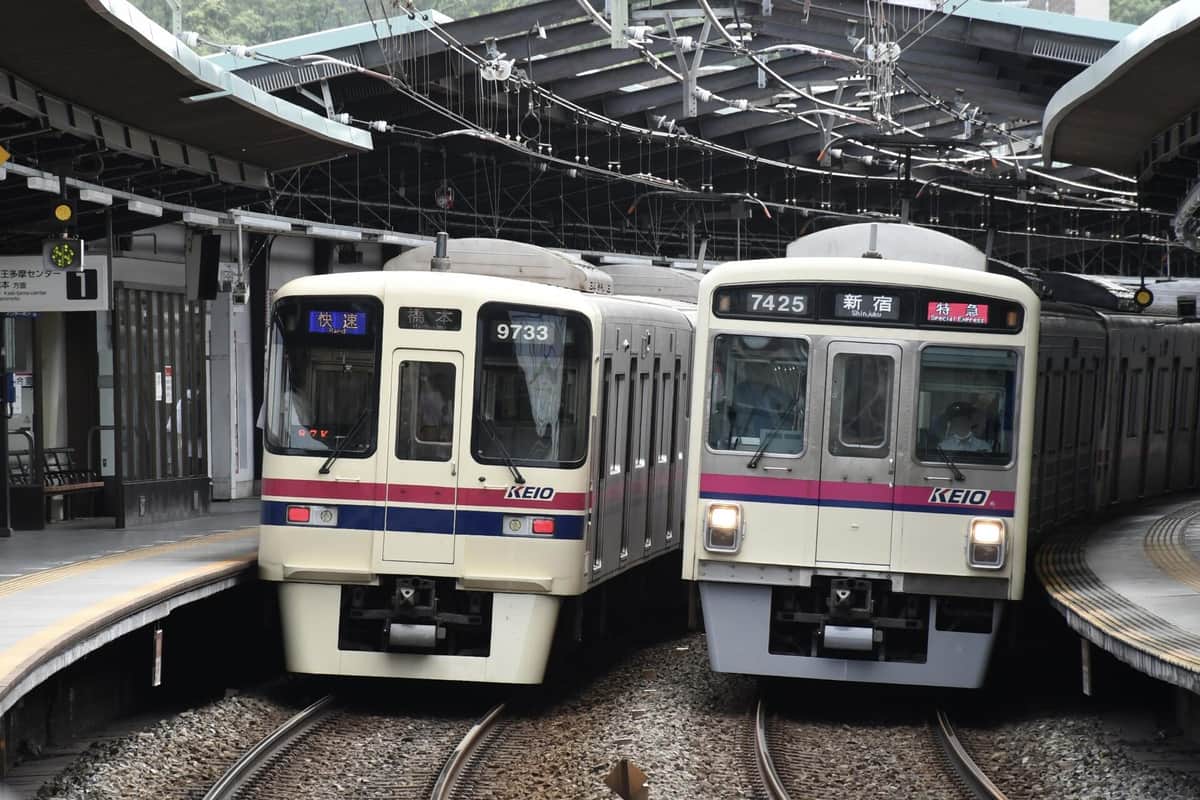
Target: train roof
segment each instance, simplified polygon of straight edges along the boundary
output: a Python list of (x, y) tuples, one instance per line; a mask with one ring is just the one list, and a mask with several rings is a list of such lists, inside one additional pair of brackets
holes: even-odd
[[(451, 272), (493, 276), (556, 286), (583, 292), (610, 295), (613, 291), (613, 279), (606, 273), (588, 264), (577, 256), (521, 242), (494, 238), (463, 238), (448, 240), (448, 254)], [(415, 248), (389, 260), (382, 266), (385, 271), (430, 271), (436, 245), (430, 244)]]
[(788, 257), (844, 257), (848, 258), (875, 257), (896, 261), (922, 262), (978, 271), (986, 271), (987, 259), (983, 252), (963, 240), (937, 230), (907, 224), (866, 222), (839, 226), (815, 232), (795, 240), (788, 245), (786, 253)]
[(695, 304), (699, 291), (699, 284), (704, 274), (697, 271), (645, 263), (632, 262), (628, 263), (604, 263), (600, 268), (612, 277), (614, 294), (631, 295), (646, 297), (657, 297)]
[(726, 263), (709, 273), (701, 283), (701, 294), (710, 293), (714, 287), (727, 284), (759, 282), (797, 282), (830, 283), (844, 282), (908, 286), (936, 289), (949, 289), (1017, 300), (1027, 306), (1036, 305), (1038, 295), (1024, 282), (1002, 275), (936, 264), (868, 258), (807, 257), (803, 258), (788, 257)]

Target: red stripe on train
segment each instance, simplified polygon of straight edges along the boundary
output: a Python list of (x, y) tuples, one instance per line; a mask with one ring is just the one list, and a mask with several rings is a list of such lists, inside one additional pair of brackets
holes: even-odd
[[(292, 479), (264, 479), (262, 483), (262, 496), (296, 497), (353, 501), (397, 502), (439, 505), (454, 505), (456, 491), (451, 487), (430, 485), (390, 484), (367, 482), (358, 483), (318, 480)], [(579, 492), (557, 492), (550, 500), (512, 499), (506, 497), (507, 488), (486, 489), (476, 488), (458, 488), (458, 505), (536, 510), (540, 509), (580, 511), (586, 508), (586, 494)]]

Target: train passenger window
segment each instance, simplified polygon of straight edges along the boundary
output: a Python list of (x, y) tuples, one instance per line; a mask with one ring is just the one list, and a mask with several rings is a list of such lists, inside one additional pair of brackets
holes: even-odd
[(578, 466), (585, 459), (590, 415), (590, 375), (592, 348), (590, 323), (580, 314), (557, 309), (490, 303), (481, 308), (478, 318), (478, 358), (475, 405), (471, 439), (472, 454), (479, 463), (505, 464), (509, 459), (519, 465), (554, 467)]
[(285, 297), (276, 303), (271, 316), (271, 342), (265, 407), (262, 411), (265, 449), (275, 454), (322, 456), (338, 447), (343, 458), (362, 458), (374, 452), (377, 428), (378, 365), (380, 357), (382, 305), (377, 299), (364, 297), (311, 297)]
[(756, 452), (764, 441), (768, 443), (766, 453), (782, 455), (796, 455), (803, 452), (809, 346), (806, 341), (792, 338), (749, 336), (720, 334), (714, 340), (708, 421), (708, 445), (715, 450)]
[(833, 455), (879, 458), (885, 457), (890, 450), (889, 439), (894, 359), (889, 356), (852, 353), (840, 353), (835, 356), (831, 401), (832, 405), (830, 451)]
[(1017, 353), (1011, 350), (957, 347), (927, 347), (921, 353), (917, 415), (917, 458), (922, 461), (945, 463), (945, 454), (958, 463), (1005, 465), (1010, 462), (1016, 435), (1014, 423), (1017, 398)]
[(455, 388), (456, 370), (453, 363), (406, 361), (401, 364), (398, 380), (398, 415), (396, 449), (396, 458), (404, 460), (447, 461), (451, 459), (455, 412)]

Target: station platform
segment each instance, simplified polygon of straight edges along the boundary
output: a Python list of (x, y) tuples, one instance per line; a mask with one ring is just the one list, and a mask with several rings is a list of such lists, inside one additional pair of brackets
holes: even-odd
[(41, 531), (16, 531), (11, 538), (0, 539), (0, 716), (47, 678), (105, 644), (165, 616), (175, 609), (253, 579), (258, 537), (259, 501), (255, 499), (213, 504), (213, 512), (181, 522), (124, 529), (89, 527), (87, 520), (58, 524)]
[(1148, 505), (1131, 514), (1082, 532), (1069, 532), (1053, 537), (1040, 549), (1036, 561), (1036, 571), (1053, 604), (1064, 615), (1069, 626), (1085, 638), (1141, 672), (1194, 693), (1200, 693), (1200, 497), (1194, 494)]

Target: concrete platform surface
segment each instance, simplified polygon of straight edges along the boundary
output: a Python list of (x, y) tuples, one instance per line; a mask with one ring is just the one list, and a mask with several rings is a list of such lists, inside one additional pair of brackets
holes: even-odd
[(1200, 497), (1192, 495), (1141, 507), (1138, 512), (1095, 527), (1086, 533), (1070, 532), (1052, 538), (1039, 550), (1035, 568), (1054, 605), (1063, 613), (1069, 625), (1083, 637), (1146, 674), (1194, 692), (1200, 692)]
[(77, 524), (54, 526), (42, 531), (16, 532), (10, 539), (0, 539), (0, 698), (0, 715), (47, 678), (100, 646), (167, 615), (174, 609), (255, 578), (253, 571), (257, 550), (259, 507), (258, 499), (213, 505), (215, 512), (182, 522), (121, 530), (88, 528)]

